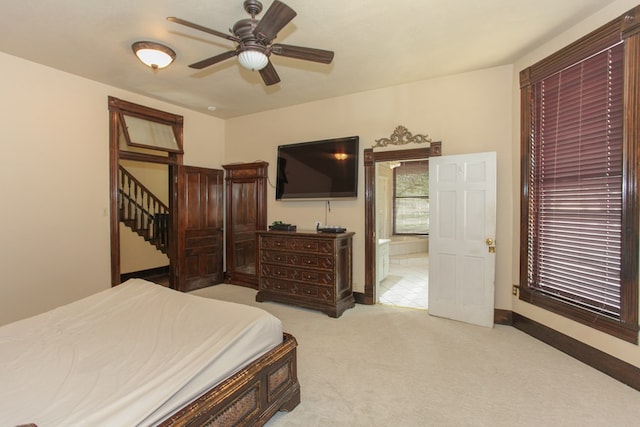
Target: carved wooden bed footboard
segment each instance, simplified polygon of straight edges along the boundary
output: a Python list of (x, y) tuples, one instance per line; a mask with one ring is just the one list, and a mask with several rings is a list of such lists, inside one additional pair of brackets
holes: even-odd
[(165, 427), (186, 426), (210, 426), (249, 425), (261, 426), (279, 410), (289, 411), (295, 408), (300, 401), (300, 388), (297, 376), (297, 342), (292, 335), (284, 333), (282, 343), (252, 363), (224, 381), (172, 415), (159, 426)]

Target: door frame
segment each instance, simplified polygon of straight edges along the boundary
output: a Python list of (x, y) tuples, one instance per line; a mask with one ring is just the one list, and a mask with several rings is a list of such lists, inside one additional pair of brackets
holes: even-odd
[[(111, 266), (111, 285), (115, 286), (121, 283), (119, 214), (118, 203), (118, 173), (120, 160), (124, 159), (152, 163), (168, 164), (169, 173), (169, 233), (175, 235), (177, 226), (173, 220), (177, 203), (177, 192), (175, 191), (176, 165), (182, 165), (184, 154), (176, 152), (168, 152), (166, 157), (135, 152), (124, 151), (120, 149), (120, 114), (124, 112), (145, 119), (173, 125), (175, 134), (180, 147), (182, 147), (183, 131), (183, 117), (118, 99), (110, 96), (108, 100), (109, 114), (109, 146), (110, 226)], [(170, 273), (170, 286), (173, 287), (175, 256), (177, 252), (176, 239), (169, 239), (169, 248), (168, 252)]]
[(377, 270), (376, 249), (377, 245), (376, 226), (375, 191), (376, 174), (375, 170), (376, 162), (396, 161), (422, 159), (441, 155), (441, 141), (431, 142), (429, 147), (410, 149), (375, 151), (371, 148), (364, 150), (365, 209), (365, 284), (364, 293), (355, 292), (354, 296), (357, 303), (371, 305), (376, 304), (376, 278)]

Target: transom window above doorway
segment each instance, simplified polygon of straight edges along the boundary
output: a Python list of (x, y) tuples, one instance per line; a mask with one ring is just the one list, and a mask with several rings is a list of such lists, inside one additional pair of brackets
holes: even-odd
[(139, 118), (125, 114), (121, 114), (123, 126), (122, 130), (124, 139), (127, 145), (131, 146), (151, 149), (165, 151), (182, 153), (182, 149), (179, 145), (172, 126), (167, 124)]
[[(112, 134), (117, 137), (117, 145), (120, 155), (131, 157), (135, 160), (153, 161), (155, 157), (157, 161), (173, 163), (175, 155), (183, 154), (183, 117), (124, 101), (113, 97), (109, 97), (109, 108), (111, 115)], [(139, 158), (141, 154), (145, 159)]]

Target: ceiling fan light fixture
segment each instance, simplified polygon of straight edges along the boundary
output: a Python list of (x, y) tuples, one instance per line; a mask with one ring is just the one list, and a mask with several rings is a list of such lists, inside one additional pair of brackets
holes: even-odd
[(176, 54), (172, 49), (159, 43), (147, 41), (140, 41), (132, 44), (132, 50), (141, 62), (155, 70), (164, 68), (171, 64), (175, 60)]
[(243, 67), (249, 70), (253, 71), (257, 71), (261, 70), (266, 67), (269, 61), (267, 56), (263, 52), (256, 50), (246, 50), (239, 53), (238, 60)]

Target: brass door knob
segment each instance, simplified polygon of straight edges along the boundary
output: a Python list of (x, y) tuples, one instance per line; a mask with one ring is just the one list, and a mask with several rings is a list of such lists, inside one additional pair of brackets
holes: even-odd
[(487, 244), (489, 253), (495, 253), (495, 247), (494, 243), (495, 243), (494, 239), (490, 238), (487, 238), (485, 242)]

